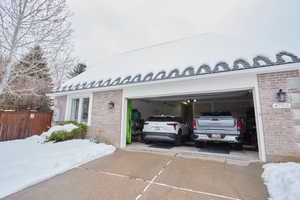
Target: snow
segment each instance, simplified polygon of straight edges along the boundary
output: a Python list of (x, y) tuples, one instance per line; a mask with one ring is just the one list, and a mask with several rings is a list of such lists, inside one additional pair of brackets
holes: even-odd
[[(247, 35), (242, 36), (229, 34), (203, 33), (195, 36), (167, 42), (111, 56), (107, 57), (100, 62), (99, 62), (98, 66), (88, 67), (85, 72), (66, 82), (64, 85), (74, 85), (88, 81), (106, 80), (110, 78), (114, 80), (119, 77), (124, 78), (129, 75), (133, 76), (139, 74), (145, 75), (150, 72), (156, 73), (162, 70), (164, 70), (168, 72), (177, 67), (181, 71), (190, 65), (196, 67), (203, 64), (207, 64), (213, 67), (219, 62), (222, 61), (226, 62), (231, 65), (237, 59), (242, 58), (248, 60), (251, 64), (253, 58), (258, 55), (264, 55), (276, 61), (275, 55), (281, 51), (288, 51), (296, 55), (300, 56), (300, 49), (298, 43), (289, 43), (290, 37), (274, 38), (272, 36), (266, 37), (262, 37)], [(294, 41), (298, 41), (296, 37)]]
[(289, 162), (287, 163), (272, 163), (264, 165), (264, 171), (262, 175), (263, 178), (268, 190), (270, 196), (269, 200), (296, 200), (300, 199), (300, 164), (298, 163)]
[(50, 136), (53, 132), (58, 131), (65, 131), (70, 132), (75, 129), (77, 128), (77, 126), (73, 124), (67, 124), (63, 125), (58, 125), (51, 127), (48, 131), (43, 133), (41, 136), (44, 137)]
[(87, 140), (72, 140), (56, 143), (49, 142), (44, 144), (45, 135), (49, 135), (49, 132), (56, 130), (70, 130), (75, 127), (64, 125), (66, 126), (53, 128), (41, 136), (33, 136), (26, 139), (0, 142), (0, 198), (1, 198), (47, 179), (53, 176), (64, 172), (68, 170), (79, 166), (90, 161), (112, 153), (116, 150), (114, 146), (103, 144), (97, 144)]

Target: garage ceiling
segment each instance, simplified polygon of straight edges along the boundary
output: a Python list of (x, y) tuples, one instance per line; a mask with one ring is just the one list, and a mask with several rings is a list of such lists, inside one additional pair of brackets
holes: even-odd
[(196, 94), (186, 95), (168, 96), (162, 97), (144, 98), (139, 100), (150, 101), (183, 101), (189, 99), (197, 99), (198, 101), (205, 100), (209, 100), (226, 99), (230, 99), (234, 98), (241, 99), (247, 99), (252, 95), (252, 91), (251, 90), (248, 90), (244, 91), (229, 92), (215, 93), (208, 93)]

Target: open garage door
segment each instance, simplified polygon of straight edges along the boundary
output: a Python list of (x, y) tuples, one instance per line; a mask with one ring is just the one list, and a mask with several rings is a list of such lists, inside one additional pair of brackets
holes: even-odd
[(131, 105), (129, 121), (127, 124), (131, 127), (130, 133), (131, 140), (129, 148), (142, 148), (169, 149), (172, 151), (188, 151), (200, 153), (217, 154), (239, 157), (243, 159), (256, 160), (258, 157), (257, 133), (252, 90), (241, 91), (218, 93), (196, 94), (177, 96), (158, 97), (134, 99), (129, 100)]

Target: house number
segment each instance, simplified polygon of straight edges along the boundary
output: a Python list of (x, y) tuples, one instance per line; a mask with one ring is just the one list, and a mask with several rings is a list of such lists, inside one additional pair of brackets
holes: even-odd
[(287, 109), (291, 108), (291, 104), (289, 103), (274, 103), (272, 107), (275, 109)]

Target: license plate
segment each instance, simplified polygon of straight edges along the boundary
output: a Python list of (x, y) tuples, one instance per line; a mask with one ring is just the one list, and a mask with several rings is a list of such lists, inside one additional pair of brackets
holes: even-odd
[(221, 139), (221, 135), (217, 134), (212, 134), (212, 138), (215, 139)]
[(160, 130), (160, 127), (154, 127), (155, 130), (158, 131)]

